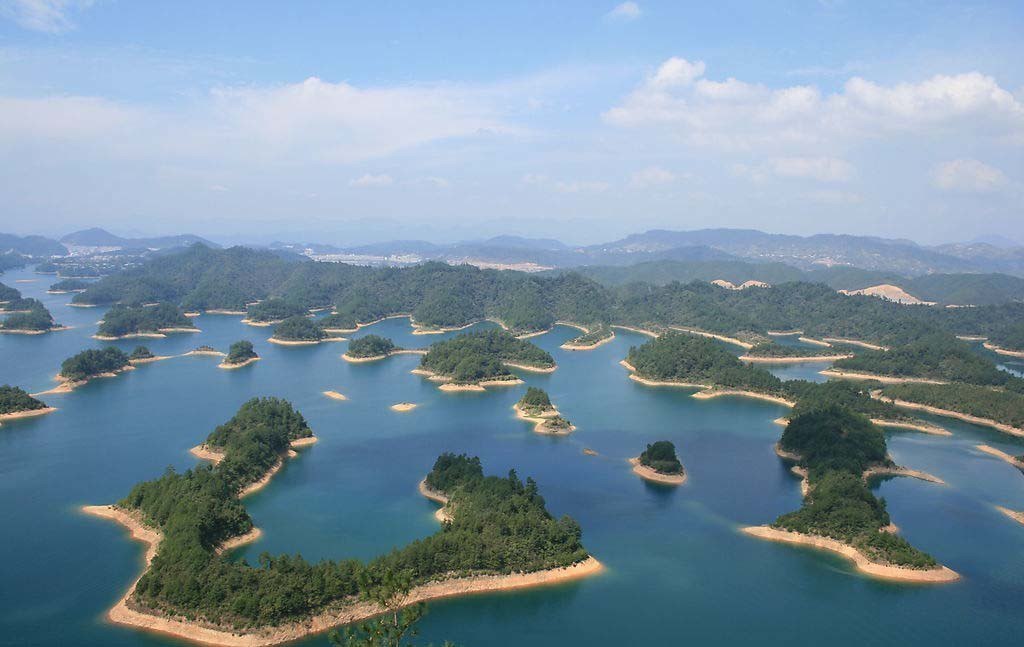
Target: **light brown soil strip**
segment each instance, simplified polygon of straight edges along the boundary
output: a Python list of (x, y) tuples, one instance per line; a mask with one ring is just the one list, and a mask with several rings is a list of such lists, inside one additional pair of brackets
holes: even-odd
[(1010, 464), (1019, 469), (1024, 470), (1024, 461), (999, 449), (986, 445), (976, 445), (976, 449), (985, 453), (996, 457)]
[(616, 328), (648, 336), (653, 338), (657, 338), (659, 334), (652, 331), (635, 327), (628, 326), (622, 325), (611, 325), (610, 328)]
[(36, 417), (52, 413), (58, 409), (55, 407), (47, 407), (37, 409), (0, 414), (0, 424), (7, 421)]
[(945, 381), (923, 378), (904, 376), (890, 376), (878, 374), (860, 372), (846, 371), (834, 369), (826, 369), (818, 372), (825, 377), (854, 380), (871, 380), (889, 384), (912, 383), (933, 384), (944, 385), (949, 383)]
[(829, 342), (805, 336), (802, 335), (798, 337), (799, 341), (809, 344), (814, 345), (825, 347), (829, 347), (833, 346)]
[(545, 411), (538, 415), (528, 415), (517, 403), (512, 406), (517, 418), (534, 424), (533, 432), (544, 435), (564, 436), (576, 431), (576, 425), (571, 425), (567, 428), (561, 429), (552, 429), (548, 426), (551, 419), (559, 415), (558, 409), (553, 407), (549, 410)]
[(685, 483), (688, 477), (685, 471), (679, 474), (664, 474), (640, 463), (639, 457), (629, 459), (633, 473), (648, 481), (665, 485), (681, 485)]
[(784, 357), (780, 356), (776, 357), (741, 355), (738, 359), (751, 363), (760, 363), (783, 364), (796, 363), (833, 361), (855, 357), (853, 354), (843, 354), (841, 355), (798, 356)]
[(844, 338), (826, 337), (822, 337), (823, 341), (833, 343), (852, 345), (861, 347), (872, 350), (889, 350), (888, 347), (857, 340)]
[(695, 393), (691, 396), (697, 399), (710, 399), (723, 396), (737, 396), (758, 399), (793, 408), (795, 403), (781, 397), (750, 391), (726, 389), (710, 389)]
[(552, 373), (557, 369), (557, 365), (549, 367), (537, 367), (535, 366), (510, 362), (503, 362), (503, 365), (507, 367), (514, 368), (530, 372), (539, 373)]
[(1000, 506), (995, 506), (996, 509), (1003, 514), (1019, 523), (1024, 524), (1024, 511), (1015, 511), (1011, 509)]
[(947, 484), (942, 479), (926, 472), (900, 466), (889, 467), (885, 466), (876, 466), (865, 470), (862, 476), (865, 480), (875, 477), (885, 476), (908, 477), (913, 478), (941, 485)]
[(792, 532), (765, 526), (742, 527), (742, 532), (751, 536), (766, 540), (807, 546), (836, 553), (854, 562), (858, 571), (872, 577), (899, 582), (928, 584), (953, 582), (961, 578), (956, 572), (944, 566), (928, 569), (913, 569), (874, 562), (854, 547), (831, 538)]
[(133, 366), (138, 365), (151, 363), (176, 357), (177, 356), (155, 356), (146, 358), (132, 359), (131, 358), (130, 362)]
[(704, 337), (714, 339), (738, 346), (748, 350), (753, 348), (753, 344), (740, 340), (736, 338), (714, 333), (688, 328), (671, 326), (670, 329), (677, 331)]
[(971, 423), (990, 427), (1015, 436), (1024, 437), (1024, 429), (1015, 427), (989, 419), (974, 416), (954, 411), (897, 399), (888, 398), (876, 392), (872, 392), (871, 397), (894, 405), (903, 408), (922, 411), (938, 415), (950, 417)]
[(871, 422), (878, 426), (888, 428), (913, 430), (928, 434), (942, 436), (953, 436), (952, 432), (937, 426), (926, 423), (922, 421), (914, 422), (903, 422), (872, 418)]
[(1018, 358), (1024, 358), (1024, 351), (1017, 351), (1003, 348), (993, 344), (986, 342), (982, 344), (986, 349), (990, 350), (998, 354)]
[(401, 402), (390, 406), (389, 408), (393, 411), (398, 412), (406, 412), (411, 411), (418, 407), (418, 405), (414, 403), (406, 402)]
[(348, 399), (345, 395), (339, 392), (331, 390), (321, 392), (329, 398), (340, 401), (344, 401)]
[(236, 363), (232, 363), (222, 362), (218, 364), (218, 368), (230, 370), (233, 369), (237, 369), (251, 364), (261, 359), (260, 357), (252, 357), (240, 362)]

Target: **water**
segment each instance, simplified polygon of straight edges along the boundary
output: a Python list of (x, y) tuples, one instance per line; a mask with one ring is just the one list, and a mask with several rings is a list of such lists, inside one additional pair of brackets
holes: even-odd
[[(141, 341), (158, 354), (180, 353), (205, 343), (223, 350), (236, 339), (251, 339), (263, 360), (241, 370), (223, 371), (212, 357), (178, 358), (150, 364), (112, 379), (98, 380), (70, 394), (45, 397), (59, 412), (4, 425), (0, 439), (0, 645), (166, 645), (175, 641), (104, 623), (103, 614), (137, 574), (143, 550), (119, 526), (77, 513), (78, 505), (114, 502), (139, 481), (156, 477), (168, 464), (182, 470), (196, 463), (187, 452), (251, 396), (274, 395), (288, 398), (303, 412), (321, 441), (287, 464), (268, 487), (245, 501), (264, 538), (237, 553), (251, 560), (261, 552), (299, 552), (308, 559), (370, 557), (436, 531), (435, 506), (417, 494), (416, 485), (442, 450), (479, 454), (488, 473), (501, 474), (512, 468), (537, 480), (553, 514), (573, 515), (583, 527), (585, 544), (609, 569), (601, 576), (557, 587), (438, 601), (422, 624), (422, 642), (452, 640), (462, 645), (668, 644), (779, 645), (819, 644), (823, 635), (833, 645), (993, 644), (1018, 640), (1024, 627), (1019, 605), (1024, 596), (1024, 529), (992, 509), (995, 504), (1024, 510), (1024, 474), (973, 449), (980, 442), (1023, 454), (1022, 442), (987, 429), (933, 417), (956, 435), (949, 438), (902, 432), (890, 435), (890, 451), (899, 463), (936, 474), (949, 483), (946, 487), (901, 478), (878, 485), (905, 537), (963, 575), (962, 582), (938, 587), (897, 586), (859, 577), (846, 562), (827, 554), (759, 541), (736, 532), (739, 526), (766, 522), (800, 505), (798, 482), (771, 450), (782, 429), (771, 422), (786, 410), (770, 403), (738, 398), (695, 401), (685, 389), (648, 389), (629, 380), (618, 361), (644, 337), (617, 330), (617, 340), (590, 352), (563, 352), (557, 346), (579, 333), (563, 327), (531, 340), (554, 354), (560, 368), (551, 375), (522, 374), (527, 383), (542, 387), (579, 430), (567, 438), (538, 436), (510, 410), (525, 386), (453, 395), (410, 373), (419, 358), (400, 355), (378, 363), (354, 365), (340, 359), (345, 343), (283, 348), (266, 342), (270, 329), (244, 326), (236, 316), (202, 316), (195, 321), (202, 333)], [(0, 379), (35, 391), (48, 388), (61, 360), (85, 347), (105, 345), (89, 338), (103, 310), (67, 308), (68, 295), (43, 295), (52, 278), (19, 285), (14, 278), (37, 278), (28, 271), (7, 273), (2, 280), (47, 303), (58, 320), (76, 328), (38, 337), (0, 336)], [(658, 438), (674, 441), (691, 479), (676, 490), (651, 485), (634, 476), (625, 460)], [(441, 337), (412, 335), (407, 319), (392, 319), (357, 332), (386, 335), (405, 347), (425, 346)], [(387, 407), (403, 400), (421, 405), (410, 413), (394, 413)], [(347, 394), (349, 402), (332, 401), (320, 394), (329, 388)], [(326, 645), (323, 636), (302, 644)], [(139, 342), (115, 342), (128, 350)]]

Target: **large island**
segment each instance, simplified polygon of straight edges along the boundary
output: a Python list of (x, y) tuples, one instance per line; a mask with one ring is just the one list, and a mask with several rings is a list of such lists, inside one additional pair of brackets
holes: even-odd
[(517, 338), (505, 330), (490, 330), (482, 332), (468, 333), (432, 345), (415, 372), (442, 383), (440, 389), (450, 391), (468, 390), (483, 391), (485, 386), (511, 385), (523, 383), (508, 368), (513, 367), (531, 371), (549, 372), (555, 370), (555, 362), (551, 355), (529, 342)]

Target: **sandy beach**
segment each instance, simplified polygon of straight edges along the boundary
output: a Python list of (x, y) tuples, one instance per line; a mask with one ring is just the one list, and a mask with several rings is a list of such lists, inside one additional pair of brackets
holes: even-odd
[(549, 367), (538, 367), (530, 365), (507, 362), (502, 362), (502, 364), (507, 367), (514, 368), (535, 373), (552, 373), (557, 369), (557, 365)]
[(213, 350), (200, 350), (196, 349), (185, 353), (181, 356), (207, 356), (226, 357), (227, 354), (219, 351)]
[(1015, 511), (1011, 509), (1001, 506), (994, 506), (998, 511), (1002, 513), (1008, 517), (1021, 524), (1024, 524), (1024, 511)]
[(900, 477), (909, 477), (941, 485), (946, 485), (946, 482), (940, 478), (926, 472), (900, 466), (876, 466), (865, 470), (862, 476), (863, 480), (868, 480), (872, 478), (889, 476)]
[(138, 332), (136, 333), (130, 333), (123, 335), (114, 336), (95, 334), (91, 336), (93, 339), (105, 341), (111, 341), (127, 339), (140, 338), (155, 339), (166, 338), (167, 335), (159, 332)]
[(441, 334), (449, 332), (453, 332), (468, 329), (480, 321), (474, 321), (458, 327), (436, 327), (422, 326), (418, 324), (410, 317), (410, 324), (413, 328), (412, 335), (426, 335)]
[(628, 326), (622, 325), (610, 325), (611, 328), (616, 328), (640, 334), (648, 336), (653, 338), (657, 338), (659, 334), (652, 331), (635, 327)]
[(1024, 429), (1015, 427), (989, 419), (974, 416), (954, 411), (897, 399), (888, 398), (872, 391), (871, 397), (904, 408), (922, 411), (938, 415), (950, 417), (975, 424), (987, 426), (1012, 435), (1024, 437)]
[(218, 368), (230, 370), (233, 369), (237, 369), (251, 364), (262, 359), (259, 357), (251, 357), (241, 362), (235, 363), (228, 363), (224, 361), (218, 364)]
[(217, 309), (208, 309), (204, 310), (204, 314), (211, 315), (243, 316), (248, 314), (246, 310), (239, 310)]
[(691, 396), (697, 399), (710, 399), (723, 396), (737, 396), (758, 399), (782, 405), (791, 408), (795, 406), (795, 403), (780, 397), (751, 391), (727, 389), (708, 389), (708, 390), (697, 392)]
[(364, 363), (382, 360), (395, 355), (426, 355), (428, 351), (425, 349), (396, 349), (388, 353), (365, 357), (354, 357), (346, 353), (342, 354), (341, 358), (350, 363)]
[(94, 379), (115, 377), (124, 372), (136, 369), (130, 364), (115, 371), (101, 373), (82, 380), (74, 381), (67, 380), (59, 375), (55, 375), (53, 379), (59, 382), (57, 386), (53, 388), (34, 395), (68, 393), (79, 387), (84, 385)]
[(874, 562), (854, 547), (831, 538), (797, 533), (765, 526), (742, 527), (742, 532), (751, 536), (766, 540), (807, 546), (836, 553), (854, 562), (858, 571), (875, 578), (902, 582), (928, 584), (954, 582), (960, 577), (955, 571), (943, 566), (931, 569), (913, 569)]
[(832, 347), (832, 344), (826, 341), (821, 340), (801, 335), (798, 338), (799, 341), (809, 344), (814, 345), (825, 347)]
[(918, 431), (924, 433), (941, 436), (953, 436), (952, 432), (937, 426), (926, 423), (922, 421), (916, 422), (903, 422), (872, 418), (871, 422), (880, 427)]
[(783, 357), (772, 357), (760, 356), (740, 355), (739, 360), (752, 363), (762, 363), (783, 364), (794, 363), (817, 362), (828, 362), (855, 357), (853, 354), (840, 354), (836, 355), (799, 356)]
[(804, 334), (802, 330), (778, 331), (772, 331), (770, 330), (765, 333), (770, 336), (784, 337), (785, 336), (795, 336)]
[(349, 399), (345, 395), (337, 391), (332, 390), (322, 391), (322, 394), (329, 398), (340, 401), (344, 401)]
[(171, 355), (167, 356), (156, 356), (144, 358), (134, 359), (129, 360), (133, 366), (138, 365), (151, 363), (172, 358), (177, 356)]
[(753, 348), (753, 344), (740, 340), (736, 338), (714, 333), (689, 328), (670, 326), (671, 330), (677, 331), (700, 336), (714, 339), (738, 346), (748, 350)]
[(282, 322), (283, 319), (272, 320), (262, 321), (255, 321), (250, 319), (246, 318), (241, 319), (241, 323), (254, 327), (268, 327), (276, 325)]
[(477, 384), (462, 384), (444, 383), (439, 386), (440, 390), (448, 392), (482, 392), (486, 391), (484, 386)]
[(0, 414), (0, 426), (4, 422), (14, 420), (37, 417), (51, 413), (58, 409), (55, 407), (45, 407), (43, 408)]
[(639, 457), (629, 458), (628, 462), (632, 465), (632, 472), (647, 481), (665, 485), (671, 485), (675, 486), (684, 484), (687, 480), (688, 476), (685, 470), (679, 474), (664, 474), (641, 464)]
[(878, 374), (848, 371), (832, 369), (819, 370), (819, 374), (827, 377), (834, 378), (854, 380), (871, 380), (888, 384), (911, 383), (934, 384), (943, 385), (949, 383), (945, 381), (924, 378), (897, 376), (889, 376)]
[(271, 336), (267, 341), (274, 344), (285, 346), (302, 346), (315, 345), (320, 343), (320, 341), (327, 341), (325, 340), (281, 340)]
[(983, 343), (983, 347), (998, 354), (1018, 358), (1024, 358), (1024, 351), (1019, 351), (1007, 349), (988, 342)]
[(1024, 470), (1024, 461), (1017, 457), (990, 446), (982, 444), (983, 445), (976, 445), (975, 449), (1000, 459), (1008, 463), (1021, 470)]
[(551, 419), (560, 415), (559, 411), (554, 407), (537, 415), (530, 416), (521, 408), (517, 402), (512, 407), (518, 419), (535, 424), (532, 432), (540, 434), (561, 436), (569, 434), (576, 430), (576, 426), (572, 425), (564, 429), (552, 429), (548, 426)]
[(835, 344), (843, 344), (852, 345), (872, 350), (889, 350), (888, 347), (857, 340), (844, 338), (822, 337), (823, 341)]
[(411, 411), (418, 407), (418, 405), (414, 403), (408, 402), (402, 402), (391, 405), (389, 408), (393, 411), (398, 412), (406, 412)]

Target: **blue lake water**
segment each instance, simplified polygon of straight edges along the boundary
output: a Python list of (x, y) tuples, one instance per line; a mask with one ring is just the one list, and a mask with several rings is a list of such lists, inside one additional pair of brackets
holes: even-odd
[[(862, 645), (1013, 644), (1024, 633), (1024, 528), (992, 509), (995, 504), (1024, 510), (1024, 474), (972, 448), (981, 442), (1024, 454), (1023, 442), (991, 430), (941, 418), (930, 419), (955, 433), (949, 438), (910, 433), (889, 434), (891, 453), (899, 463), (939, 475), (949, 486), (897, 478), (878, 485), (903, 536), (964, 576), (961, 582), (937, 587), (891, 585), (857, 576), (847, 563), (828, 554), (759, 541), (737, 532), (744, 525), (764, 523), (800, 506), (799, 484), (774, 453), (783, 407), (742, 397), (695, 401), (686, 389), (646, 388), (629, 380), (618, 361), (646, 338), (617, 330), (617, 340), (588, 352), (561, 351), (557, 346), (579, 333), (563, 327), (531, 340), (552, 353), (560, 367), (550, 375), (521, 374), (527, 383), (544, 389), (579, 430), (567, 438), (538, 436), (510, 410), (525, 386), (452, 394), (411, 373), (419, 358), (403, 356), (357, 366), (340, 360), (345, 342), (286, 348), (266, 343), (270, 329), (245, 326), (234, 316), (203, 316), (195, 320), (202, 332), (141, 341), (159, 355), (183, 353), (203, 343), (225, 350), (236, 339), (251, 339), (263, 360), (241, 370), (223, 371), (213, 357), (185, 357), (149, 364), (115, 378), (98, 380), (69, 394), (44, 396), (59, 412), (2, 426), (0, 435), (0, 645), (167, 645), (175, 641), (107, 624), (102, 616), (137, 574), (143, 550), (119, 526), (77, 513), (77, 506), (117, 501), (138, 481), (156, 477), (169, 465), (184, 470), (196, 462), (187, 452), (251, 396), (272, 395), (289, 398), (306, 417), (321, 441), (288, 463), (267, 488), (245, 501), (264, 537), (237, 554), (252, 561), (260, 552), (298, 552), (308, 559), (356, 557), (367, 559), (435, 531), (434, 505), (418, 496), (416, 486), (441, 451), (479, 454), (488, 473), (516, 472), (536, 478), (553, 514), (571, 514), (582, 525), (586, 547), (609, 568), (603, 575), (567, 585), (435, 602), (422, 624), (422, 642), (450, 640), (462, 645), (669, 644), (766, 645)], [(0, 381), (38, 392), (50, 387), (61, 360), (84, 348), (105, 345), (89, 338), (103, 310), (66, 307), (70, 295), (45, 295), (52, 278), (25, 271), (6, 273), (0, 280), (46, 302), (57, 320), (75, 328), (36, 337), (0, 335)], [(626, 460), (657, 439), (673, 440), (691, 479), (673, 490), (645, 483), (632, 474)], [(356, 332), (386, 335), (405, 347), (424, 347), (440, 337), (412, 335), (408, 320), (394, 318)], [(783, 377), (813, 379), (825, 364), (771, 368)], [(413, 412), (395, 413), (387, 407), (402, 400), (420, 404)], [(350, 398), (340, 403), (320, 394), (331, 388)], [(326, 639), (315, 636), (302, 644), (325, 645)], [(129, 351), (139, 341), (114, 342)]]

